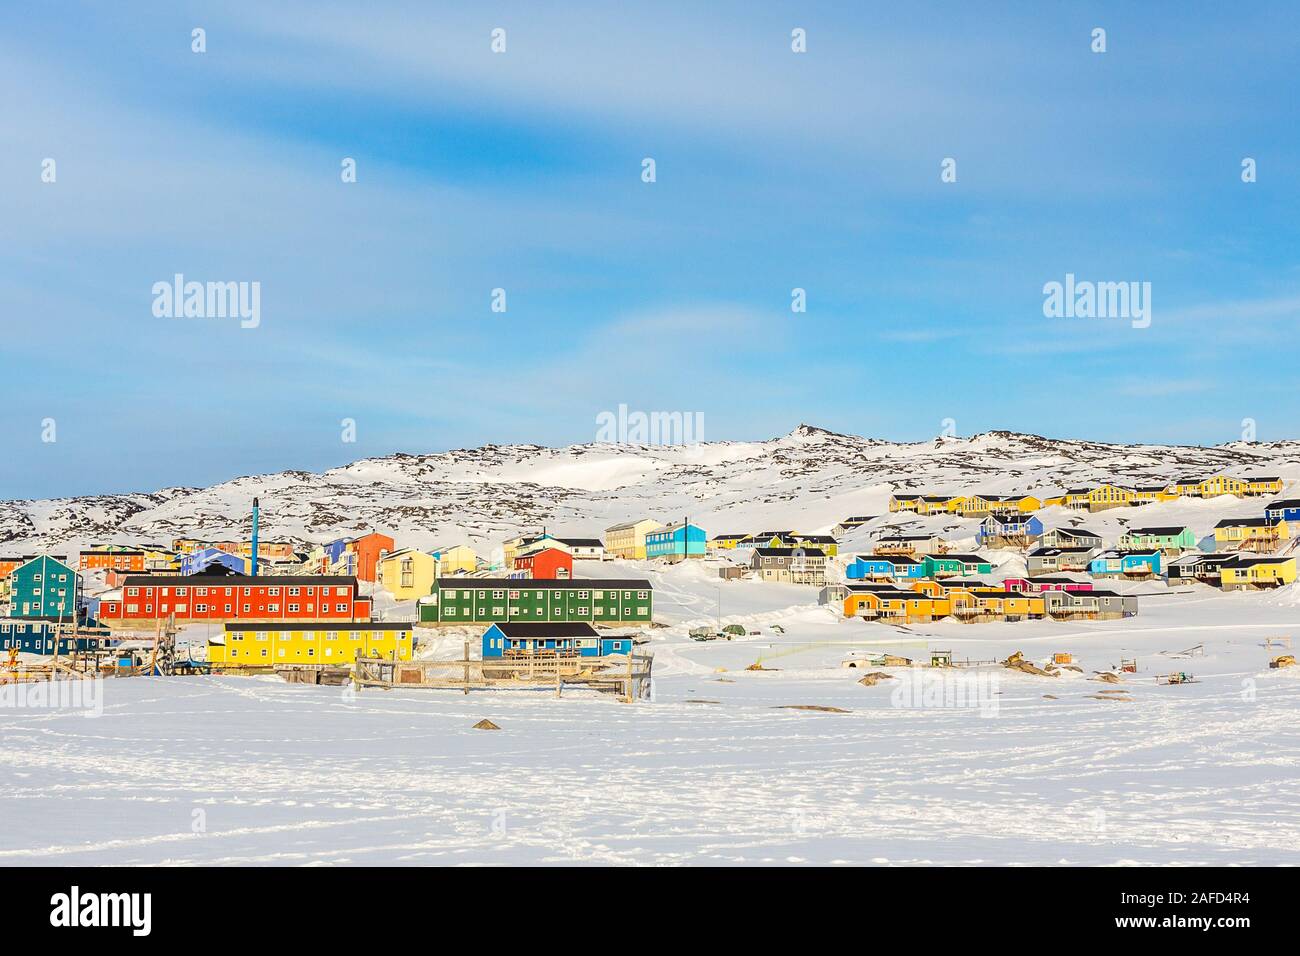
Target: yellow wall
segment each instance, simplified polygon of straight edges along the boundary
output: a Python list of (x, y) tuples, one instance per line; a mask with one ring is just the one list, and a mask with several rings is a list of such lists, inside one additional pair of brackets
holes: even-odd
[(477, 568), (477, 557), (474, 551), (466, 545), (457, 545), (449, 548), (439, 549), (439, 556), (437, 574), (441, 576), (464, 572), (474, 572)]
[(1263, 563), (1244, 568), (1234, 568), (1226, 565), (1222, 570), (1222, 582), (1225, 586), (1247, 584), (1279, 582), (1283, 584), (1293, 583), (1297, 577), (1295, 562), (1292, 558), (1272, 563)]
[(351, 629), (321, 625), (319, 629), (277, 630), (271, 624), (264, 629), (245, 631), (225, 631), (225, 645), (209, 642), (208, 652), (210, 664), (232, 667), (267, 667), (294, 664), (309, 664), (350, 666), (360, 651), (362, 656), (391, 658), (395, 649), (399, 660), (408, 660), (412, 657), (413, 639), (411, 630), (373, 630), (363, 627)]
[[(379, 575), (381, 586), (398, 600), (404, 601), (417, 599), (430, 594), (438, 571), (437, 562), (430, 554), (418, 551), (409, 551), (388, 556), (379, 563)], [(410, 569), (405, 575), (403, 569)]]
[[(646, 559), (645, 536), (647, 532), (663, 527), (662, 523), (649, 519), (643, 519), (634, 523), (631, 527), (614, 530), (607, 530), (604, 542), (607, 555), (627, 559)], [(709, 547), (734, 547), (734, 542), (723, 545), (714, 545), (710, 542)]]

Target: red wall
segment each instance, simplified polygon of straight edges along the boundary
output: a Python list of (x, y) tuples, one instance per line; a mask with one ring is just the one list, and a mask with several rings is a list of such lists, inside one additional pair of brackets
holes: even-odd
[(573, 579), (573, 555), (559, 549), (548, 548), (536, 553), (515, 557), (515, 570), (531, 570), (533, 579), (557, 579), (557, 572), (563, 568), (566, 572), (565, 579)]
[[(101, 601), (100, 615), (103, 620), (152, 620), (174, 615), (178, 621), (266, 620), (331, 621), (370, 621), (371, 599), (357, 594), (353, 585), (338, 578), (324, 577), (319, 583), (299, 585), (276, 583), (201, 583), (134, 585), (137, 594), (131, 594), (132, 587), (124, 587), (122, 598)], [(127, 612), (127, 604), (137, 605), (136, 611)], [(203, 612), (196, 609), (199, 604), (207, 606)], [(297, 605), (298, 610), (290, 611), (289, 604)]]

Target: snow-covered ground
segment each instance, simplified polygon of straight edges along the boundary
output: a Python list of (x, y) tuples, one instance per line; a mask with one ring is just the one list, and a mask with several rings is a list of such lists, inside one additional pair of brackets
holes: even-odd
[[(1300, 863), (1300, 669), (1270, 670), (1264, 641), (1300, 632), (1300, 597), (1293, 588), (1267, 594), (1222, 594), (1203, 588), (1177, 593), (1149, 584), (1137, 619), (1097, 623), (940, 624), (899, 629), (838, 619), (805, 588), (718, 581), (703, 563), (650, 572), (643, 566), (587, 563), (580, 571), (604, 576), (650, 573), (656, 585), (655, 669), (654, 700), (628, 705), (580, 691), (421, 692), (362, 692), (284, 684), (277, 677), (137, 678), (106, 681), (102, 717), (49, 709), (0, 711), (0, 865), (55, 863), (487, 864), (506, 863), (733, 864), (758, 863)], [(1059, 651), (1071, 652), (1084, 672), (1039, 678), (997, 667), (934, 674), (978, 691), (977, 706), (951, 707), (911, 681), (913, 669), (887, 669), (899, 679), (864, 687), (844, 659), (885, 651), (925, 661), (930, 649), (951, 649), (958, 659), (1001, 659), (1017, 649), (1038, 663)], [(731, 642), (693, 642), (685, 631), (718, 618), (761, 633)], [(1117, 685), (1088, 678), (1134, 656), (1140, 672)], [(1155, 674), (1190, 671), (1198, 683), (1160, 687)], [(484, 716), (501, 725), (498, 732), (471, 729)], [(845, 713), (789, 709), (791, 705), (839, 708)]]

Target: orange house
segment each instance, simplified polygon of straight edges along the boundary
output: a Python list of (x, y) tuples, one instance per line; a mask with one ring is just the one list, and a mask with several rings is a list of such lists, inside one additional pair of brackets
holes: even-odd
[(515, 571), (534, 579), (553, 579), (565, 580), (573, 578), (573, 555), (558, 548), (546, 548), (541, 550), (516, 556), (514, 562)]
[(844, 616), (896, 623), (930, 622), (945, 615), (931, 598), (917, 591), (901, 590), (877, 590), (851, 593), (844, 599)]
[(395, 550), (395, 540), (391, 537), (375, 531), (347, 541), (346, 549), (355, 555), (354, 569), (357, 577), (361, 580), (372, 582), (376, 581), (378, 561), (386, 553)]
[(79, 570), (106, 569), (141, 572), (145, 571), (145, 551), (125, 550), (89, 550), (79, 552)]

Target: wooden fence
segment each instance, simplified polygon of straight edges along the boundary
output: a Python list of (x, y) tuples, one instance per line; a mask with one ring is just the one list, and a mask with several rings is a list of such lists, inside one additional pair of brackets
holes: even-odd
[(558, 698), (565, 686), (582, 686), (616, 694), (626, 702), (648, 698), (652, 676), (652, 655), (628, 655), (593, 657), (528, 655), (515, 658), (395, 661), (379, 658), (357, 658), (352, 673), (353, 685), (358, 691), (366, 687), (452, 689), (468, 694), (473, 689), (554, 687)]

